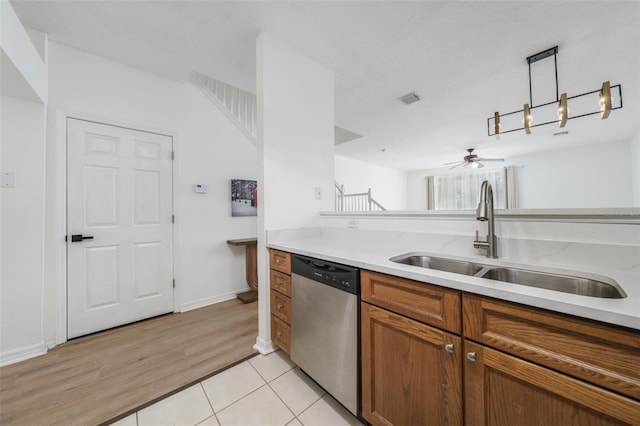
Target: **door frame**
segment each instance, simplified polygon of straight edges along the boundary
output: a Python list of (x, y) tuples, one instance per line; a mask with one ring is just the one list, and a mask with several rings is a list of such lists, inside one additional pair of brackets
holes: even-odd
[[(179, 208), (177, 188), (179, 188), (179, 164), (176, 160), (179, 156), (179, 147), (177, 131), (162, 129), (136, 122), (127, 122), (94, 114), (79, 112), (56, 108), (51, 116), (55, 142), (54, 153), (56, 170), (55, 170), (57, 185), (55, 197), (56, 205), (54, 209), (59, 215), (56, 225), (56, 231), (48, 234), (54, 236), (56, 242), (55, 247), (56, 252), (51, 254), (55, 259), (57, 303), (46, 299), (46, 289), (43, 299), (43, 330), (46, 330), (44, 322), (45, 320), (46, 306), (56, 306), (55, 346), (64, 343), (68, 340), (67, 326), (68, 320), (67, 299), (68, 295), (67, 284), (67, 243), (65, 239), (67, 232), (67, 119), (75, 119), (134, 130), (158, 134), (171, 137), (174, 156), (172, 163), (172, 208), (174, 216), (179, 217)], [(177, 282), (180, 276), (179, 263), (179, 223), (175, 221), (172, 225), (172, 246), (173, 277)], [(177, 312), (179, 293), (176, 286), (173, 290), (173, 312)]]

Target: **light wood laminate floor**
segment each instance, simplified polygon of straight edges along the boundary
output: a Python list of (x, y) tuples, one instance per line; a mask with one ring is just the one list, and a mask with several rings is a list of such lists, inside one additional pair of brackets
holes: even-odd
[(72, 424), (87, 425), (103, 423), (150, 404), (169, 394), (207, 377), (256, 353), (253, 347), (257, 334), (257, 303), (243, 304), (236, 299), (184, 313), (167, 315), (70, 341), (51, 350), (45, 355), (22, 362), (0, 368), (0, 425), (35, 425)]

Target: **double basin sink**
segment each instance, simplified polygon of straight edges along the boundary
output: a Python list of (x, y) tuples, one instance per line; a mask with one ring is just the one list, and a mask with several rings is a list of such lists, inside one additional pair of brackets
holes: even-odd
[(393, 262), (426, 268), (516, 284), (574, 294), (602, 298), (624, 298), (628, 296), (615, 281), (606, 277), (601, 277), (597, 280), (578, 276), (565, 275), (506, 267), (494, 266), (472, 262), (436, 257), (418, 253), (408, 253), (391, 258)]

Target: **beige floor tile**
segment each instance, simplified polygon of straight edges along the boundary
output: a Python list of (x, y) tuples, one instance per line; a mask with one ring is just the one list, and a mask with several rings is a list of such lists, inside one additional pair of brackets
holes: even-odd
[(325, 391), (316, 384), (304, 373), (299, 368), (295, 368), (272, 381), (270, 385), (276, 393), (293, 412), (296, 416), (301, 413), (324, 395)]
[(266, 381), (269, 382), (295, 367), (295, 365), (284, 352), (279, 350), (264, 356), (266, 355), (258, 355), (248, 360), (251, 364)]
[(358, 419), (328, 395), (326, 395), (315, 403), (308, 409), (297, 417), (304, 426), (325, 426), (329, 425), (334, 426), (351, 426), (361, 425)]
[(137, 420), (136, 413), (134, 413), (118, 421), (111, 424), (111, 426), (137, 426)]
[(215, 415), (212, 415), (212, 416), (208, 418), (200, 423), (197, 424), (197, 426), (219, 426), (219, 423)]
[(143, 409), (138, 412), (138, 426), (144, 426), (151, 425), (155, 426), (160, 425), (194, 425), (214, 414), (200, 383), (164, 399), (155, 404)]
[(249, 363), (245, 361), (202, 382), (203, 387), (213, 408), (216, 413), (238, 400), (264, 385), (265, 382)]
[(269, 386), (266, 385), (216, 414), (222, 426), (284, 426), (294, 418), (293, 414), (278, 397)]

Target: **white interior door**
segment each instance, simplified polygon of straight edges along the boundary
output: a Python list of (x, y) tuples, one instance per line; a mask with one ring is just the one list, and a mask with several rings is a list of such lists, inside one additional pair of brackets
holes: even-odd
[(172, 137), (75, 119), (67, 119), (67, 184), (68, 338), (75, 337), (173, 311), (172, 204)]

